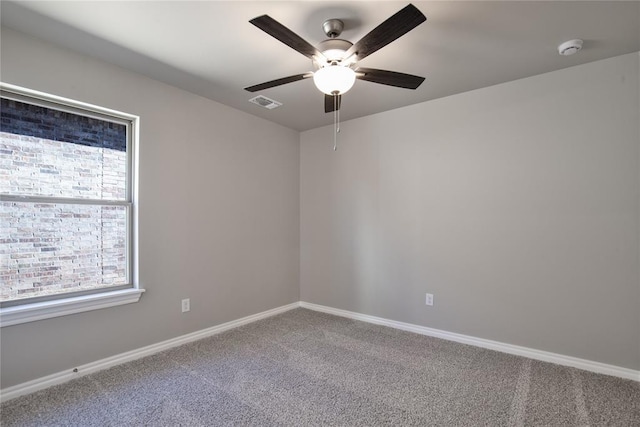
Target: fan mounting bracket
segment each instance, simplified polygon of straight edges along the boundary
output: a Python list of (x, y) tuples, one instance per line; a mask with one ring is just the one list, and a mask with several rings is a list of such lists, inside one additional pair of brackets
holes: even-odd
[(324, 22), (322, 26), (323, 30), (327, 37), (331, 38), (335, 38), (339, 37), (342, 32), (344, 28), (344, 22), (338, 19), (329, 19)]

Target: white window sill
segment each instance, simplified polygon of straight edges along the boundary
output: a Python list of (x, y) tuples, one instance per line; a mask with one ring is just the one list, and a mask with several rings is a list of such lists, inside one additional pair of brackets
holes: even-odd
[(0, 327), (8, 326), (77, 313), (95, 310), (109, 307), (137, 302), (145, 289), (126, 289), (115, 291), (102, 293), (35, 303), (8, 307), (0, 309)]

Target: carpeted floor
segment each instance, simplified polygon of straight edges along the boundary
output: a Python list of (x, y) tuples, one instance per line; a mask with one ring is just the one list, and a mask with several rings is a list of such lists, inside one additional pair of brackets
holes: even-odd
[(6, 402), (1, 407), (1, 426), (216, 426), (220, 425), (257, 426), (310, 426), (314, 425), (369, 426), (385, 425), (458, 426), (640, 426), (640, 383), (559, 366), (302, 309), (291, 311), (202, 340)]

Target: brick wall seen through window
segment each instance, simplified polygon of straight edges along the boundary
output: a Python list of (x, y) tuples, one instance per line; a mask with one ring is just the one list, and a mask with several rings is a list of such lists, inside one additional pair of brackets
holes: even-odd
[[(120, 286), (128, 284), (127, 270), (128, 214), (129, 190), (127, 186), (128, 157), (126, 149), (127, 137), (125, 125), (2, 98), (0, 138), (0, 195), (26, 196), (25, 201), (0, 201), (0, 300), (4, 301)], [(83, 203), (73, 203), (72, 199), (81, 199)], [(121, 205), (111, 203), (121, 201)]]

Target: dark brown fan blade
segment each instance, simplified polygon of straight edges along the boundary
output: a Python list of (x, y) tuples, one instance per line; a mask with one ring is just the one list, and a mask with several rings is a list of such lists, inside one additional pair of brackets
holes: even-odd
[[(325, 113), (329, 113), (334, 111), (335, 110), (335, 106), (334, 95), (326, 95), (326, 93), (324, 99)], [(341, 102), (341, 95), (337, 95), (337, 110), (341, 109), (340, 108)]]
[(356, 71), (358, 79), (391, 86), (410, 89), (417, 89), (425, 79), (424, 77), (391, 71), (359, 67)]
[(428, 19), (414, 6), (410, 4), (386, 20), (381, 24), (375, 28), (347, 50), (345, 57), (350, 57), (353, 53), (357, 54), (357, 59), (360, 60), (373, 53), (407, 33)]
[(310, 73), (300, 74), (296, 75), (282, 78), (267, 82), (244, 88), (250, 92), (254, 92), (286, 84), (305, 79), (313, 76), (313, 73), (309, 72)]
[(323, 56), (317, 49), (292, 31), (272, 18), (267, 15), (263, 15), (250, 20), (249, 22), (283, 43), (311, 59), (315, 56), (319, 57)]

